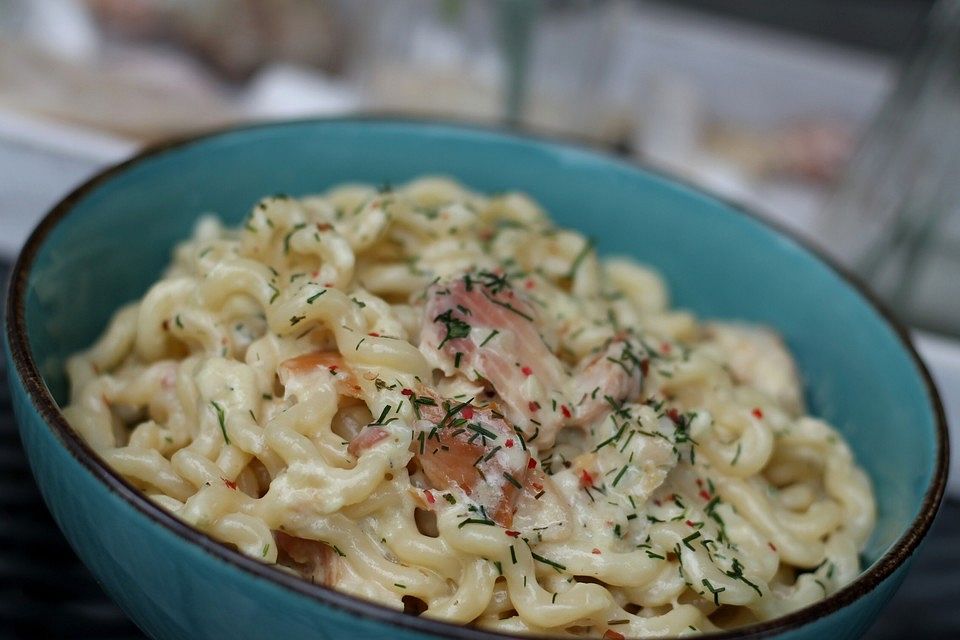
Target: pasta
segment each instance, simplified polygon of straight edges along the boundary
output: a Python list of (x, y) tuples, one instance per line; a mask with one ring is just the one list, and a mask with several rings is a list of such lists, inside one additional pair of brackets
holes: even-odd
[(666, 287), (658, 274), (627, 259), (601, 260), (583, 235), (555, 227), (534, 201), (519, 193), (482, 196), (444, 178), (425, 177), (396, 188), (347, 185), (305, 199), (271, 196), (256, 203), (241, 229), (225, 229), (214, 216), (202, 217), (192, 237), (175, 248), (171, 266), (140, 300), (119, 310), (95, 345), (67, 361), (72, 394), (64, 415), (104, 460), (153, 500), (186, 522), (250, 556), (313, 581), (414, 614), (502, 631), (616, 638), (699, 633), (770, 619), (819, 600), (857, 577), (859, 553), (873, 528), (875, 507), (870, 483), (841, 437), (824, 421), (804, 415), (800, 380), (791, 356), (777, 335), (761, 326), (699, 321), (689, 313), (670, 309)]

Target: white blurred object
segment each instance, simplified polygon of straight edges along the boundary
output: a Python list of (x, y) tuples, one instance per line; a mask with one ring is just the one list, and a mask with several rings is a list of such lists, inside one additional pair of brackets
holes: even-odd
[[(960, 341), (941, 337), (925, 332), (915, 331), (913, 337), (918, 350), (929, 368), (938, 388), (942, 399), (950, 433), (950, 439), (953, 444), (960, 443)], [(951, 457), (947, 491), (954, 497), (960, 497), (960, 456), (954, 454)]]
[(643, 160), (684, 177), (713, 192), (740, 202), (748, 202), (754, 198), (747, 176), (735, 164), (709, 153), (703, 146), (707, 124), (707, 110), (702, 92), (694, 81), (679, 74), (664, 74), (649, 84), (646, 91), (636, 96), (636, 102), (643, 107), (641, 126), (635, 132), (633, 144)]
[(639, 126), (632, 142), (640, 157), (669, 169), (725, 197), (743, 203), (809, 239), (815, 232), (814, 220), (826, 197), (825, 185), (836, 170), (837, 158), (848, 151), (850, 134), (865, 123), (890, 86), (892, 66), (888, 59), (775, 31), (658, 4), (636, 3), (622, 22), (618, 51), (606, 73), (605, 91), (611, 99), (627, 106)]
[(0, 109), (0, 173), (3, 177), (3, 187), (0, 191), (0, 259), (12, 260), (37, 222), (53, 205), (76, 185), (104, 166), (121, 160), (134, 152), (137, 146), (130, 141), (67, 125), (32, 118)]
[(632, 5), (632, 15), (624, 19), (618, 55), (613, 59), (606, 84), (610, 94), (626, 102), (664, 75), (673, 74), (695, 83), (715, 120), (758, 127), (769, 127), (815, 114), (826, 114), (841, 119), (861, 122), (878, 106), (889, 86), (892, 68), (889, 59), (771, 29), (664, 5), (638, 2)]
[(272, 118), (335, 115), (355, 110), (361, 105), (356, 91), (347, 84), (329, 79), (322, 74), (312, 70), (288, 64), (273, 64), (257, 74), (241, 98), (242, 111), (251, 118)]
[(825, 186), (780, 179), (769, 179), (760, 182), (742, 202), (769, 219), (813, 243), (817, 242), (814, 223), (828, 191)]
[(136, 148), (135, 144), (123, 138), (46, 119), (35, 118), (18, 112), (0, 109), (0, 143), (6, 144), (17, 143), (53, 154), (77, 157), (98, 164), (112, 162), (131, 154)]
[(3, 13), (17, 16), (17, 36), (29, 41), (46, 52), (62, 58), (76, 61), (92, 59), (97, 52), (99, 36), (93, 20), (83, 3), (77, 0), (14, 0), (11, 6), (3, 6)]
[(664, 74), (651, 81), (637, 100), (643, 107), (643, 119), (635, 144), (645, 158), (671, 169), (681, 169), (690, 165), (700, 154), (700, 146), (706, 123), (703, 96), (696, 83), (679, 74)]

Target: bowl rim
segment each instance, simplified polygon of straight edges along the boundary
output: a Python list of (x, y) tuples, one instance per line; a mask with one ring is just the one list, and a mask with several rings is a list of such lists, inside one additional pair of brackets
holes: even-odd
[(820, 248), (740, 202), (716, 194), (660, 167), (623, 158), (580, 140), (472, 122), (376, 112), (332, 117), (313, 117), (228, 126), (174, 138), (149, 145), (123, 161), (104, 168), (63, 197), (37, 224), (21, 251), (10, 273), (5, 318), (5, 333), (16, 372), (34, 408), (69, 454), (110, 490), (147, 518), (218, 560), (294, 594), (314, 599), (323, 605), (374, 621), (453, 640), (507, 640), (511, 635), (403, 613), (380, 604), (300, 579), (230, 548), (180, 520), (150, 500), (102, 460), (68, 424), (42, 378), (29, 346), (25, 317), (25, 303), (29, 275), (39, 249), (55, 227), (88, 194), (117, 175), (161, 154), (230, 134), (290, 126), (356, 124), (375, 126), (405, 126), (424, 129), (440, 127), (450, 134), (485, 134), (516, 142), (535, 143), (555, 151), (574, 149), (648, 174), (713, 200), (799, 246), (852, 288), (890, 328), (912, 360), (922, 380), (935, 423), (936, 451), (934, 472), (916, 517), (884, 554), (851, 583), (827, 597), (801, 609), (773, 619), (730, 630), (703, 634), (708, 640), (718, 640), (768, 637), (802, 626), (843, 609), (879, 586), (909, 559), (931, 527), (944, 495), (948, 468), (949, 442), (945, 415), (938, 391), (906, 328), (859, 278), (824, 254)]

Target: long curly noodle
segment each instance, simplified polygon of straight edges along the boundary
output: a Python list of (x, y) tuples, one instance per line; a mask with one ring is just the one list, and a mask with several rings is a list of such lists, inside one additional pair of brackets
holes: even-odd
[(518, 193), (482, 197), (445, 178), (424, 178), (392, 190), (352, 184), (301, 200), (276, 195), (258, 202), (240, 229), (226, 229), (212, 216), (201, 219), (192, 238), (178, 246), (165, 276), (139, 301), (118, 311), (100, 340), (67, 363), (72, 390), (67, 419), (110, 465), (175, 516), (246, 554), (357, 596), (426, 616), (508, 632), (630, 637), (711, 631), (768, 619), (813, 603), (855, 578), (860, 551), (873, 527), (875, 507), (870, 485), (842, 438), (826, 422), (804, 415), (801, 388), (791, 356), (774, 333), (758, 326), (700, 322), (689, 313), (669, 309), (667, 290), (657, 274), (626, 259), (600, 260), (580, 233), (554, 227), (535, 202)]

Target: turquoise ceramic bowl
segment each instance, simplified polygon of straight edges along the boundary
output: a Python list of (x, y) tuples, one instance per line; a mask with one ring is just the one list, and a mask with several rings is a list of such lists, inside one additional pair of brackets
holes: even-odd
[(443, 173), (485, 192), (520, 188), (541, 202), (558, 221), (595, 237), (602, 252), (630, 254), (664, 272), (678, 305), (705, 317), (736, 318), (769, 324), (781, 331), (799, 360), (812, 413), (826, 417), (844, 433), (873, 481), (880, 507), (876, 530), (864, 554), (865, 570), (857, 581), (822, 602), (782, 618), (716, 637), (848, 638), (863, 632), (897, 588), (940, 503), (946, 475), (947, 435), (935, 389), (904, 332), (856, 285), (799, 243), (738, 209), (684, 185), (607, 156), (561, 144), (455, 125), (361, 118), (283, 123), (227, 131), (157, 147), (96, 177), (63, 200), (36, 228), (13, 271), (6, 316), (6, 353), (15, 408), (29, 461), (50, 511), (82, 560), (131, 618), (154, 638), (484, 638), (504, 636), (404, 615), (291, 577), (233, 551), (176, 520), (144, 498), (105, 465), (71, 431), (57, 408), (66, 398), (64, 357), (92, 342), (119, 304), (141, 296), (160, 273), (175, 241), (187, 236), (198, 213), (214, 211), (236, 224), (263, 193), (308, 194), (344, 181), (401, 182), (425, 173)]

